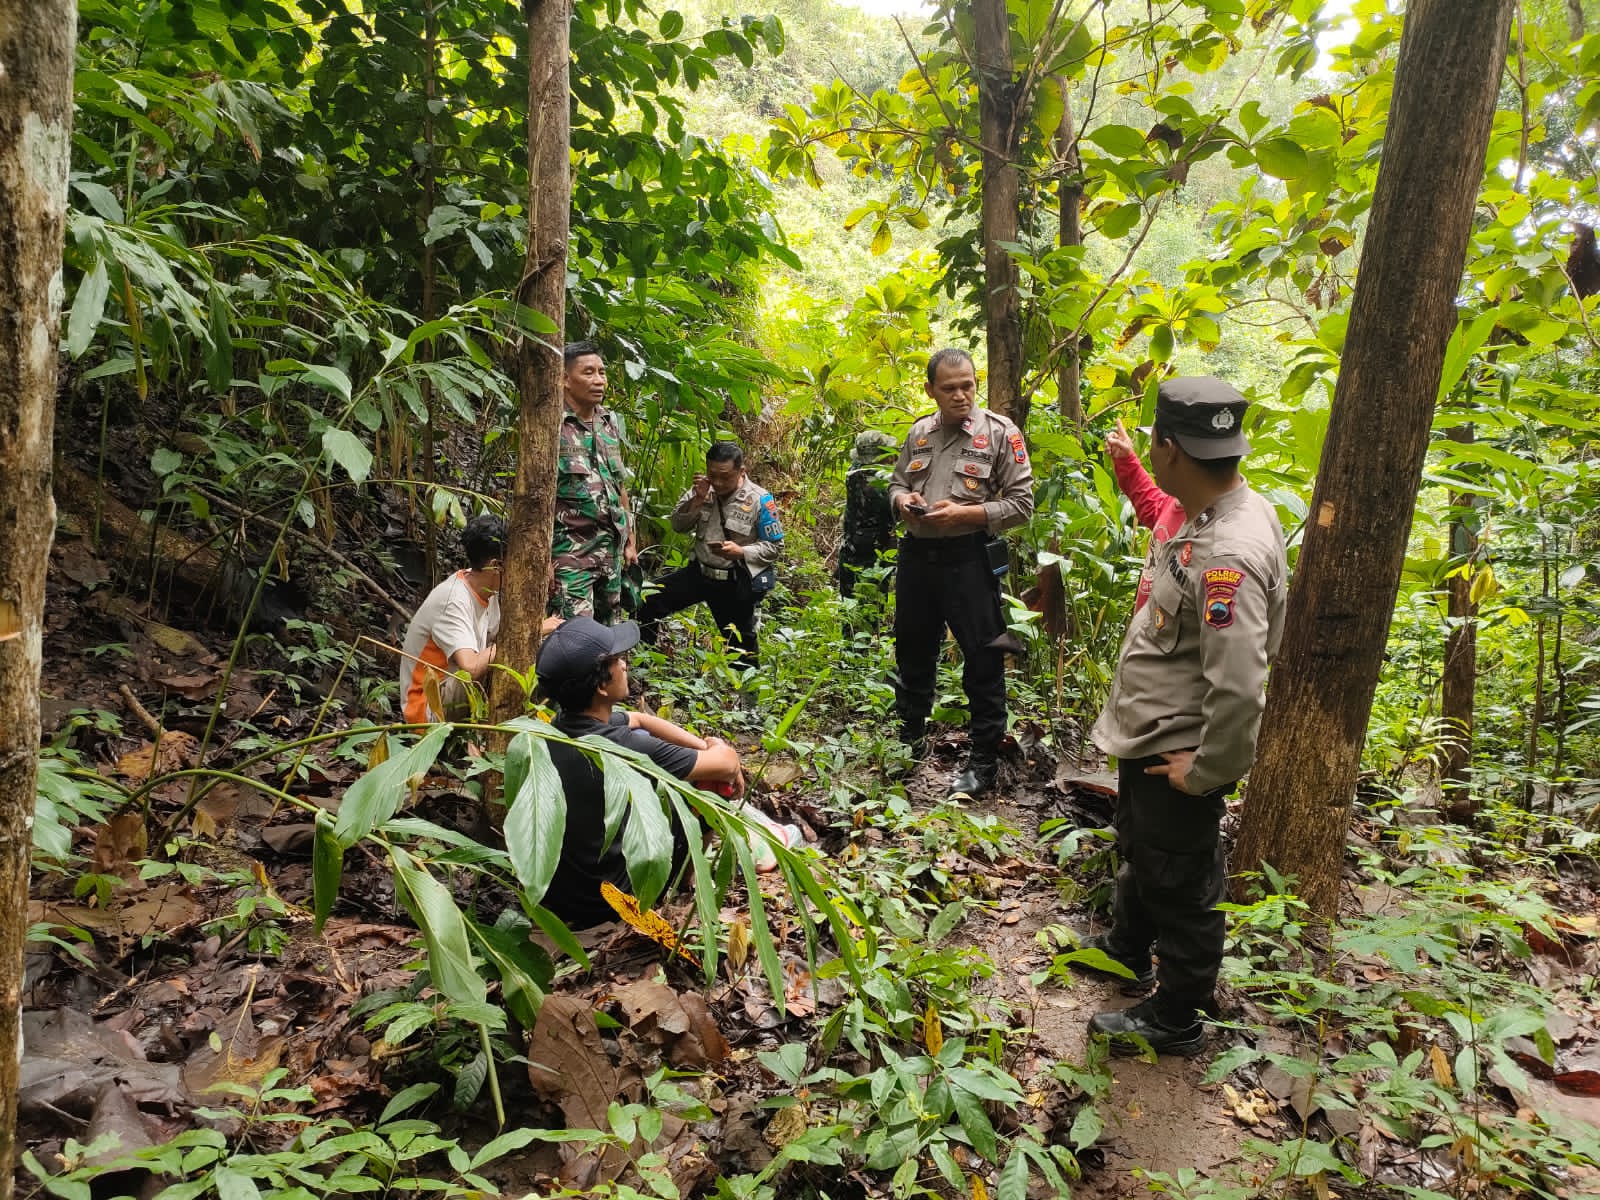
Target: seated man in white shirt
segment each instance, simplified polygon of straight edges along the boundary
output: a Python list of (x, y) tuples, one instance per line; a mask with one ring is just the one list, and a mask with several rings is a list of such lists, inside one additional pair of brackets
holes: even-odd
[[(411, 620), (402, 646), (400, 675), (401, 711), (405, 721), (418, 723), (463, 717), (468, 709), (465, 686), (454, 672), (465, 671), (475, 683), (483, 679), (496, 655), (495, 639), (500, 623), (501, 561), (505, 551), (506, 525), (499, 517), (481, 515), (468, 522), (460, 540), (470, 566), (456, 572), (432, 590)], [(438, 697), (444, 711), (434, 711), (428, 700), (426, 682), (430, 676), (438, 682)]]

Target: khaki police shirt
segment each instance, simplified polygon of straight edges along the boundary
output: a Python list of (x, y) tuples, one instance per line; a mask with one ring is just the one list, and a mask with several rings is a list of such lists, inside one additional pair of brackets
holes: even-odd
[(1282, 530), (1272, 504), (1242, 484), (1187, 521), (1158, 551), (1149, 601), (1134, 615), (1124, 639), (1110, 697), (1093, 730), (1093, 740), (1106, 754), (1127, 759), (1186, 749), (1197, 751), (1185, 786), (1198, 794), (1238, 781), (1251, 765), (1263, 706), (1267, 667), (1281, 643), (1287, 570)]
[[(1000, 414), (977, 408), (957, 427), (946, 427), (937, 412), (919, 418), (910, 429), (890, 481), (889, 496), (892, 508), (900, 516), (898, 495), (919, 492), (931, 507), (944, 498), (967, 504), (982, 503), (986, 511), (986, 527), (991, 536), (1025, 522), (1034, 510), (1031, 467), (1023, 437), (1014, 423)], [(907, 520), (914, 537), (969, 537), (973, 529), (958, 529), (940, 533), (918, 531), (913, 520)]]
[(692, 511), (693, 487), (685, 492), (669, 517), (670, 526), (679, 533), (694, 531), (694, 559), (715, 570), (727, 570), (740, 564), (711, 552), (711, 545), (730, 540), (745, 548), (742, 564), (753, 577), (775, 563), (781, 554), (783, 533), (772, 495), (746, 477), (734, 493), (725, 499), (713, 494), (698, 511)]

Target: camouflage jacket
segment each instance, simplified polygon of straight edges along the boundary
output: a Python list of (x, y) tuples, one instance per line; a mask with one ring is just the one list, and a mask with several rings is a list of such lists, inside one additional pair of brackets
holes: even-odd
[(843, 521), (843, 539), (840, 552), (842, 561), (857, 565), (873, 565), (878, 552), (892, 548), (894, 544), (895, 523), (888, 497), (889, 470), (885, 467), (872, 466), (853, 469), (846, 475), (846, 499)]
[(624, 502), (626, 471), (622, 457), (622, 439), (613, 415), (607, 409), (597, 408), (590, 424), (586, 426), (570, 408), (564, 414), (559, 433), (559, 465), (557, 474), (554, 553), (568, 552), (593, 541), (598, 536), (614, 536), (619, 545), (626, 540), (629, 519)]

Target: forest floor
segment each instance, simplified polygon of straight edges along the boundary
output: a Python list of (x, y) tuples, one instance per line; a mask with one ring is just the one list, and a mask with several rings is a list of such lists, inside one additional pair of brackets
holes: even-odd
[[(1110, 819), (1105, 779), (1083, 778), (1038, 746), (1008, 763), (997, 793), (964, 811), (967, 835), (920, 866), (972, 900), (943, 947), (969, 964), (972, 1008), (1006, 1029), (1006, 1065), (1027, 1098), (1010, 1112), (989, 1108), (1001, 1136), (1030, 1124), (1055, 1144), (1080, 1143), (1078, 1196), (1254, 1194), (1267, 1180), (1299, 1177), (1324, 1197), (1340, 1163), (1309, 1170), (1263, 1146), (1333, 1145), (1376, 1195), (1388, 1188), (1495, 1194), (1508, 1179), (1477, 1183), (1480, 1149), (1461, 1141), (1463, 1111), (1482, 1129), (1482, 1112), (1430, 1092), (1399, 1105), (1375, 1090), (1373, 1064), (1351, 1058), (1374, 1037), (1421, 1056), (1410, 1072), (1449, 1094), (1464, 1064), (1439, 1019), (1458, 999), (1442, 979), (1470, 960), (1548, 1001), (1540, 1031), (1524, 1022), (1493, 1047), (1496, 1136), (1554, 1196), (1600, 1195), (1592, 1148), (1600, 1134), (1600, 1010), (1596, 994), (1596, 877), (1592, 861), (1568, 857), (1542, 879), (1462, 883), (1446, 925), (1462, 930), (1498, 904), (1502, 918), (1533, 891), (1545, 907), (1456, 937), (1419, 927), (1406, 890), (1370, 870), (1395, 831), (1360, 822), (1353, 837), (1373, 853), (1350, 873), (1351, 926), (1364, 936), (1295, 975), (1285, 959), (1271, 978), (1261, 965), (1302, 935), (1297, 925), (1248, 914), (1220, 1025), (1200, 1058), (1097, 1060), (1084, 1031), (1093, 1012), (1130, 1003), (1111, 985), (1060, 970), (1063, 926), (1084, 935), (1104, 925), (1091, 909), (1091, 845), (1056, 854), (1063, 831), (1098, 829)], [(75, 831), (79, 870), (36, 877), (29, 920), (50, 924), (54, 938), (29, 945), (20, 1142), (49, 1171), (76, 1164), (75, 1147), (115, 1132), (123, 1150), (158, 1144), (199, 1123), (265, 1148), (297, 1125), (262, 1125), (264, 1112), (379, 1125), (388, 1099), (474, 1050), (414, 987), (421, 942), (396, 898), (389, 864), (358, 845), (348, 853), (337, 908), (320, 934), (311, 921), (313, 823), (246, 786), (219, 785), (186, 817), (187, 782), (158, 786), (147, 806)], [(799, 923), (784, 918), (781, 896), (772, 897), (788, 989), (780, 1012), (752, 961), (727, 957), (711, 987), (688, 963), (620, 923), (584, 933), (591, 969), (563, 966), (533, 1035), (535, 1063), (556, 1058), (560, 1084), (512, 1061), (499, 1066), (507, 1111), (550, 1127), (603, 1122), (612, 1100), (635, 1099), (662, 1066), (701, 1076), (689, 1089), (707, 1111), (691, 1121), (669, 1117), (654, 1142), (686, 1197), (735, 1172), (760, 1172), (800, 1132), (853, 1115), (774, 1068), (790, 1046), (815, 1070), (815, 1043), (850, 1000), (845, 981), (808, 962)], [(79, 541), (56, 547), (46, 645), (45, 734), (124, 784), (191, 761), (220, 688), (227, 647), (206, 632), (177, 629), (104, 592), (105, 568)], [(962, 748), (953, 733), (904, 788), (916, 817), (887, 832), (825, 805), (806, 765), (770, 774), (762, 806), (801, 825), (826, 858), (847, 863), (921, 841)], [(283, 662), (232, 675), (216, 742), (225, 761), (311, 729), (321, 696)], [(537, 1143), (483, 1170), (510, 1194), (585, 1184), (614, 1171), (605, 1148)], [(282, 764), (248, 770), (330, 810), (365, 766), (365, 751), (321, 745), (286, 782)], [(414, 813), (479, 840), (494, 837), (459, 774), (439, 773), (415, 791)], [(888, 1172), (792, 1163), (779, 1195), (890, 1196)], [(1305, 995), (1313, 974), (1347, 995), (1348, 1022), (1283, 1001)], [(483, 1097), (463, 1115), (438, 1118), (466, 1146), (494, 1136)], [(611, 1017), (603, 1041), (553, 1025), (596, 1008)], [(875, 1065), (834, 1034), (830, 1064), (863, 1075)], [(424, 1010), (403, 1045), (390, 1044), (394, 1006)], [(262, 1089), (309, 1089), (310, 1102), (248, 1098)], [(660, 906), (674, 926), (688, 925), (687, 899)], [(954, 1161), (973, 1176), (987, 1169), (957, 1144)], [(737, 883), (722, 917), (730, 927), (743, 917)], [(505, 897), (469, 897), (491, 920)], [(1508, 928), (1534, 953), (1506, 952)], [(930, 1164), (918, 1182), (942, 1189)], [(1394, 1026), (1397, 1007), (1419, 1015)], [(1426, 853), (1450, 866), (1449, 848)]]

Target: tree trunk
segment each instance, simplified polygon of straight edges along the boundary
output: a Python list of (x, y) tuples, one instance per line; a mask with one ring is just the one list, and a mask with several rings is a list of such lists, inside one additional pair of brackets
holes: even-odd
[(0, 1200), (12, 1195), (20, 1040), (20, 1014), (32, 825), (40, 732), (39, 697), (45, 580), (55, 520), (51, 478), (52, 436), (62, 289), (62, 251), (71, 132), (76, 6), (74, 0), (0, 0), (0, 914), (0, 1036)]
[(1018, 266), (1004, 246), (1018, 241), (1020, 174), (1015, 162), (1014, 148), (1018, 86), (1012, 67), (1006, 0), (974, 0), (974, 36), (982, 150), (981, 220), (985, 257), (983, 286), (988, 378), (987, 405), (1025, 428), (1028, 404), (1021, 394), (1022, 362), (1022, 324)]
[[(1540, 544), (1542, 575), (1541, 603), (1536, 621), (1536, 669), (1528, 731), (1522, 792), (1522, 808), (1533, 812), (1542, 726), (1545, 718), (1545, 703), (1546, 656), (1545, 637), (1547, 614), (1551, 607), (1551, 574), (1549, 558), (1550, 550), (1548, 537), (1541, 533)], [(1541, 501), (1539, 512), (1542, 519), (1543, 509)]]
[(1566, 10), (1568, 19), (1570, 39), (1575, 42), (1585, 36), (1585, 18), (1582, 4), (1582, 0), (1566, 0)]
[[(1063, 111), (1057, 134), (1058, 160), (1062, 174), (1059, 187), (1060, 230), (1058, 246), (1082, 246), (1080, 212), (1083, 193), (1081, 171), (1068, 79), (1060, 77), (1058, 81), (1063, 101)], [(1058, 410), (1062, 423), (1080, 432), (1084, 422), (1081, 398), (1081, 361), (1079, 345), (1075, 342), (1065, 347), (1057, 370)]]
[[(539, 337), (524, 335), (519, 344), (517, 368), (520, 397), (517, 468), (511, 506), (502, 596), (502, 626), (498, 639), (498, 659), (521, 674), (532, 668), (547, 603), (555, 502), (554, 487), (562, 406), (562, 353), (566, 264), (571, 198), (569, 163), (569, 0), (531, 0), (528, 11), (529, 83), (529, 219), (526, 256), (517, 300), (555, 323), (555, 332)], [(524, 711), (524, 695), (503, 672), (495, 672), (491, 708), (495, 720), (508, 720)]]
[[(437, 17), (435, 7), (429, 2), (424, 13), (424, 91), (425, 95), (423, 143), (426, 160), (424, 164), (422, 220), (425, 238), (421, 262), (421, 318), (425, 325), (435, 319), (437, 266), (436, 245), (425, 237), (437, 204), (437, 179), (434, 110), (437, 88)], [(436, 428), (437, 413), (431, 375), (422, 374), (421, 390), (425, 411), (423, 435), (423, 520), (426, 573), (426, 586), (430, 589), (440, 581), (437, 528), (435, 516)], [(423, 361), (433, 361), (434, 339), (428, 338), (420, 349)], [(415, 490), (407, 498), (412, 511), (415, 507)]]
[[(1450, 578), (1448, 600), (1449, 629), (1445, 644), (1442, 683), (1441, 715), (1445, 729), (1444, 759), (1440, 771), (1447, 813), (1453, 821), (1470, 821), (1478, 809), (1466, 780), (1472, 757), (1475, 713), (1476, 655), (1476, 605), (1472, 600), (1472, 578), (1463, 572)], [(1450, 501), (1457, 514), (1450, 524), (1451, 558), (1463, 566), (1473, 563), (1477, 548), (1477, 537), (1469, 519), (1476, 498), (1468, 493), (1455, 493)], [(1474, 426), (1464, 424), (1449, 431), (1452, 440), (1466, 443), (1474, 440)]]
[(1257, 871), (1264, 862), (1297, 879), (1299, 892), (1323, 917), (1335, 913), (1347, 830), (1365, 733), (1399, 583), (1447, 341), (1456, 323), (1455, 305), (1495, 104), (1513, 6), (1510, 0), (1413, 0), (1406, 13), (1383, 152), (1337, 388), (1301, 555), (1289, 597), (1283, 646), (1273, 673), (1235, 861), (1240, 869)]

